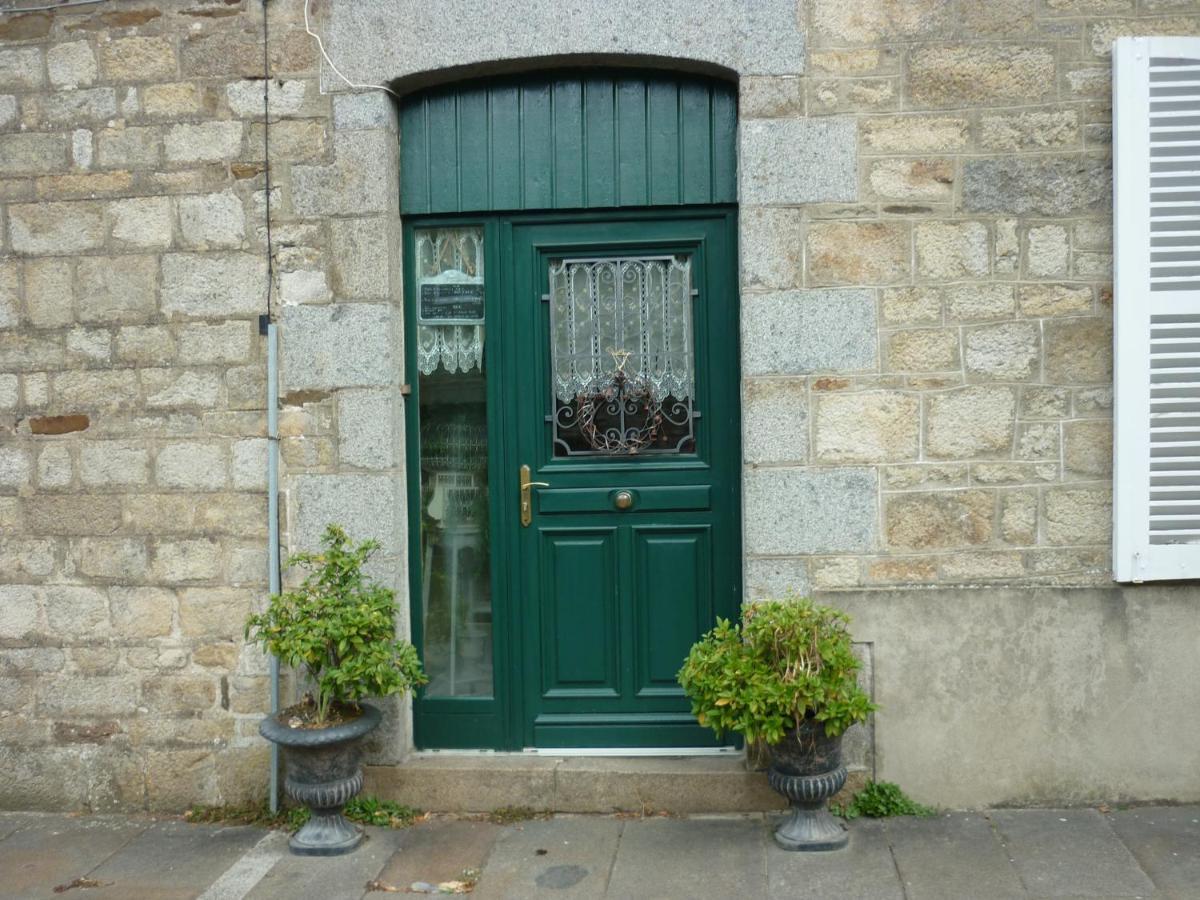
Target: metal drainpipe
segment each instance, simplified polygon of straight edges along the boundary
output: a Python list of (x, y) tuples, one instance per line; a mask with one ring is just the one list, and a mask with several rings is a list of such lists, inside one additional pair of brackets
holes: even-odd
[[(269, 588), (272, 595), (280, 593), (280, 554), (278, 480), (279, 446), (278, 417), (278, 367), (277, 326), (270, 321), (267, 325), (267, 428), (268, 448), (267, 469), (268, 491), (268, 550)], [(280, 758), (278, 745), (272, 742), (270, 748), (270, 809), (273, 814), (279, 810), (279, 788)], [(270, 709), (273, 716), (280, 710), (280, 668), (278, 656), (270, 655)]]

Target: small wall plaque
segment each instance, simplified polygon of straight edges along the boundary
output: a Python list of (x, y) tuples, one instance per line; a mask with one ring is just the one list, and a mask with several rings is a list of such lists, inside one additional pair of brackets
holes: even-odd
[(484, 285), (480, 283), (424, 283), (420, 286), (418, 318), (421, 325), (480, 325), (484, 323)]

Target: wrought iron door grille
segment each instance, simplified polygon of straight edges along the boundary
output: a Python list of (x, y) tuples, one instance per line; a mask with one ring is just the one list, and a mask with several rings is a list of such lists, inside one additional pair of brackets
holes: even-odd
[(694, 453), (696, 412), (693, 401), (695, 390), (691, 264), (690, 256), (660, 256), (553, 259), (549, 266), (550, 340), (551, 344), (550, 393), (554, 456)]

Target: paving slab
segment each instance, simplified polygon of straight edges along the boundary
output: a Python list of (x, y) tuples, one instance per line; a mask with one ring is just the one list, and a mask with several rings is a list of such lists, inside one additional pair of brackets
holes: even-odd
[(557, 817), (552, 820), (533, 821), (506, 828), (496, 842), (475, 893), (478, 900), (506, 900), (510, 898), (559, 898), (579, 900), (607, 897), (610, 875), (625, 822), (615, 817)]
[(1141, 866), (1155, 884), (1167, 897), (1191, 900), (1200, 896), (1200, 805), (1174, 807), (1145, 807), (1115, 812), (1108, 816), (1108, 821)]
[(502, 828), (489, 822), (435, 818), (415, 825), (402, 831), (398, 848), (377, 877), (383, 884), (406, 889), (414, 882), (437, 883), (461, 879), (464, 869), (481, 871)]
[[(372, 827), (367, 829), (367, 840), (353, 852), (342, 856), (322, 857), (284, 855), (246, 896), (247, 900), (299, 900), (304, 897), (325, 900), (359, 900), (367, 895), (367, 883), (374, 881), (400, 844), (402, 831)], [(372, 893), (372, 898), (383, 898), (388, 894)]]
[(722, 898), (763, 896), (766, 890), (765, 844), (769, 837), (764, 818), (750, 817), (678, 820), (657, 818), (628, 820), (624, 824), (609, 885), (609, 896), (624, 898)]
[(29, 824), (39, 821), (44, 820), (44, 816), (36, 813), (4, 812), (0, 814), (0, 842), (9, 835)]
[(887, 820), (884, 826), (908, 900), (953, 900), (973, 896), (986, 897), (990, 900), (1020, 900), (1026, 896), (1021, 880), (987, 818), (974, 813), (952, 813), (929, 818), (900, 817)]
[(281, 829), (266, 832), (254, 846), (227, 869), (199, 896), (198, 900), (241, 900), (288, 852), (288, 833)]
[[(826, 900), (835, 896), (839, 900), (904, 900), (905, 896), (881, 822), (869, 820), (858, 820), (851, 823), (849, 845), (843, 850), (815, 853), (786, 851), (775, 846), (769, 832), (765, 851), (769, 897), (793, 900)], [(773, 817), (768, 826), (773, 829), (780, 819)]]
[(1028, 893), (1037, 897), (1111, 898), (1116, 897), (1150, 897), (1155, 891), (1153, 884), (1101, 814), (1095, 810), (1027, 810), (993, 811), (990, 815)]
[(165, 822), (152, 825), (89, 873), (87, 877), (102, 884), (86, 891), (87, 900), (189, 900), (198, 896), (262, 838), (264, 830), (248, 826), (230, 827), (191, 824), (184, 822)]
[(133, 820), (123, 817), (98, 817), (76, 818), (49, 815), (39, 818), (13, 832), (0, 843), (0, 898), (52, 898), (54, 888), (85, 876), (141, 834), (152, 823), (144, 820)]

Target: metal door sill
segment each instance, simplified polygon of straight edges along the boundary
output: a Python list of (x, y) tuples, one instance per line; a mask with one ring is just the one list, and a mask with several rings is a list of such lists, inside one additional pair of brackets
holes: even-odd
[(718, 756), (740, 754), (741, 749), (730, 747), (707, 747), (685, 748), (668, 747), (664, 748), (527, 748), (524, 753), (542, 756), (567, 757), (671, 757)]
[(532, 756), (551, 757), (613, 757), (618, 758), (732, 756), (740, 755), (744, 751), (735, 747), (703, 747), (691, 748), (664, 747), (660, 748), (527, 748), (521, 751), (499, 751), (483, 749), (427, 749), (415, 751), (412, 755), (417, 758), (429, 758), (450, 756), (463, 757), (506, 757), (527, 758)]

